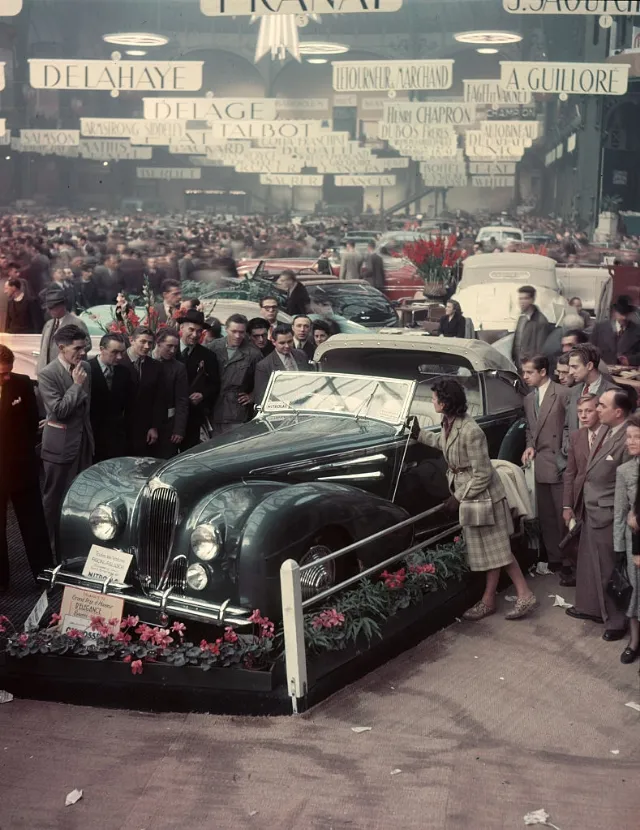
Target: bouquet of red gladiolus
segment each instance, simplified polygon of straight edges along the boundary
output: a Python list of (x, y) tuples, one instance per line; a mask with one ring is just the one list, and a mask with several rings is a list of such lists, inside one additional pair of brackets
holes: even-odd
[(460, 267), (464, 252), (456, 247), (457, 240), (454, 233), (447, 237), (438, 237), (434, 239), (420, 239), (415, 242), (406, 244), (403, 249), (403, 255), (413, 263), (421, 274), (425, 282), (425, 295), (430, 296), (440, 297), (445, 295), (449, 284)]

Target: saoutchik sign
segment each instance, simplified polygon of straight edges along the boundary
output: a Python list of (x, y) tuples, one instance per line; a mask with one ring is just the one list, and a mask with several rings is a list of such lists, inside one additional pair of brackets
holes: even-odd
[(640, 15), (640, 0), (503, 0), (503, 8), (508, 12), (518, 14), (571, 15)]

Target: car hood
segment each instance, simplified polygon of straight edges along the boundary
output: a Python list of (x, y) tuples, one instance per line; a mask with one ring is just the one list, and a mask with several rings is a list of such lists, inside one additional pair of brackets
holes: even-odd
[(219, 486), (245, 479), (279, 478), (292, 465), (312, 464), (315, 460), (343, 452), (363, 450), (394, 439), (397, 430), (393, 426), (369, 419), (329, 415), (301, 414), (297, 416), (269, 416), (252, 421), (227, 434), (215, 438), (167, 462), (155, 472), (153, 479), (176, 488), (180, 492), (181, 503), (202, 497), (202, 485)]

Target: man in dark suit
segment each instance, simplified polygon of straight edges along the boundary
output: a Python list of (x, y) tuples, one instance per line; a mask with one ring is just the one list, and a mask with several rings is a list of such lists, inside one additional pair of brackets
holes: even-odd
[(134, 250), (128, 249), (118, 265), (116, 279), (117, 283), (122, 289), (126, 295), (134, 295), (138, 296), (142, 294), (144, 282), (145, 268), (140, 256)]
[(257, 364), (255, 372), (254, 391), (254, 405), (261, 405), (271, 374), (277, 371), (310, 371), (309, 361), (304, 351), (294, 349), (294, 340), (292, 328), (286, 324), (279, 324), (274, 330), (273, 334), (274, 340), (274, 352)]
[(43, 322), (43, 316), (38, 301), (29, 297), (25, 291), (26, 284), (17, 278), (9, 278), (4, 285), (4, 293), (7, 297), (7, 306), (5, 332), (12, 334), (35, 334), (42, 332)]
[(384, 265), (382, 257), (376, 251), (376, 246), (374, 242), (368, 243), (367, 251), (362, 268), (362, 276), (374, 287), (383, 292), (385, 285), (385, 280)]
[(247, 334), (250, 339), (252, 344), (260, 351), (263, 357), (266, 357), (273, 352), (274, 347), (269, 337), (269, 325), (265, 319), (258, 317), (250, 320), (247, 327)]
[(276, 283), (277, 287), (286, 292), (288, 296), (285, 308), (286, 312), (291, 316), (304, 315), (308, 313), (310, 305), (310, 298), (306, 288), (298, 281), (294, 272), (287, 269), (281, 273)]
[(182, 298), (181, 285), (177, 280), (167, 279), (162, 283), (162, 302), (155, 305), (155, 310), (158, 315), (158, 322), (177, 327), (177, 323), (175, 316), (180, 308)]
[(536, 291), (533, 286), (526, 285), (518, 289), (518, 301), (521, 311), (516, 327), (513, 343), (512, 359), (516, 366), (520, 366), (524, 358), (532, 355), (541, 353), (548, 334), (549, 324), (546, 317), (535, 304)]
[(162, 288), (163, 284), (167, 278), (167, 275), (164, 269), (158, 267), (156, 257), (150, 257), (147, 259), (146, 274), (151, 288), (155, 295), (160, 295), (162, 292)]
[(153, 357), (161, 363), (163, 374), (162, 380), (165, 410), (165, 418), (160, 428), (159, 437), (156, 447), (156, 458), (168, 459), (177, 454), (183, 442), (186, 431), (190, 405), (187, 373), (185, 365), (176, 358), (180, 351), (180, 338), (177, 330), (168, 327), (159, 332)]
[(68, 325), (59, 329), (53, 337), (59, 355), (38, 373), (39, 390), (46, 414), (46, 422), (43, 430), (41, 456), (45, 474), (43, 500), (45, 515), (53, 548), (59, 522), (60, 510), (64, 496), (73, 479), (77, 474), (91, 465), (94, 452), (94, 445), (90, 419), (91, 381), (90, 367), (84, 360), (87, 348), (85, 331), (76, 325)]
[(95, 446), (94, 463), (122, 456), (127, 453), (127, 415), (133, 391), (129, 371), (121, 363), (126, 352), (126, 342), (124, 336), (118, 333), (107, 333), (101, 338), (99, 355), (89, 361), (91, 372), (91, 399), (90, 414)]
[(628, 296), (621, 294), (611, 307), (611, 320), (596, 323), (593, 329), (590, 340), (600, 350), (602, 357), (606, 364), (611, 365), (624, 363), (637, 366), (640, 362), (640, 326), (637, 321), (636, 310)]
[(122, 359), (122, 365), (128, 369), (132, 389), (127, 427), (127, 451), (132, 456), (151, 457), (155, 451), (151, 448), (157, 443), (160, 426), (164, 419), (164, 400), (162, 388), (162, 368), (159, 362), (155, 361), (151, 356), (155, 341), (155, 336), (149, 328), (139, 327), (134, 330), (131, 339), (131, 345)]
[(311, 319), (305, 315), (297, 315), (293, 320), (291, 325), (294, 337), (294, 342), (293, 349), (304, 352), (307, 356), (308, 360), (312, 360), (315, 352), (315, 345), (310, 341), (311, 325)]
[(572, 579), (571, 562), (565, 562), (559, 546), (564, 534), (564, 526), (562, 516), (562, 473), (556, 461), (562, 447), (567, 391), (549, 379), (549, 359), (543, 355), (534, 355), (522, 364), (522, 374), (526, 385), (534, 391), (523, 400), (527, 423), (526, 434), (526, 448), (522, 458), (523, 465), (534, 462), (537, 511), (543, 542), (551, 569), (563, 570), (562, 580)]
[(625, 614), (607, 594), (606, 587), (614, 567), (616, 557), (613, 546), (614, 497), (617, 468), (627, 459), (626, 446), (626, 420), (632, 411), (632, 400), (625, 389), (604, 391), (600, 396), (598, 407), (599, 420), (605, 429), (592, 447), (587, 464), (582, 493), (584, 507), (583, 520), (579, 544), (575, 604), (565, 612), (571, 617), (605, 623), (606, 627), (603, 638), (608, 641), (621, 640), (625, 634)]
[(220, 377), (217, 359), (208, 348), (200, 344), (200, 337), (203, 330), (208, 327), (202, 312), (190, 308), (180, 320), (180, 350), (177, 358), (186, 368), (189, 387), (189, 412), (184, 439), (181, 445), (182, 450), (190, 449), (200, 443), (200, 432), (207, 414), (215, 404), (220, 390)]
[(12, 350), (0, 344), (0, 592), (7, 590), (9, 586), (9, 558), (6, 531), (7, 508), (10, 500), (18, 522), (30, 568), (35, 579), (43, 569), (54, 564), (45, 520), (38, 478), (38, 465), (35, 448), (37, 440), (39, 420), (36, 400), (32, 382), (28, 376), (13, 373), (14, 356)]

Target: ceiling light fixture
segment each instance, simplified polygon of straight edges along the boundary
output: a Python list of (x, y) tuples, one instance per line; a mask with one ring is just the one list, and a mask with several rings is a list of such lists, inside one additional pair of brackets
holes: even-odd
[(495, 48), (485, 47), (483, 48), (478, 48), (476, 49), (477, 53), (486, 55), (493, 54), (497, 54), (499, 50)]
[(140, 47), (162, 46), (168, 43), (169, 39), (164, 36), (156, 34), (140, 32), (123, 32), (119, 33), (111, 33), (103, 36), (103, 40), (107, 43), (126, 46)]
[(125, 53), (126, 55), (139, 57), (144, 56), (147, 54), (147, 50), (132, 49), (134, 50), (126, 50)]
[(328, 62), (326, 58), (308, 58), (307, 57), (306, 62), (310, 64), (325, 64)]
[(517, 43), (523, 40), (521, 35), (513, 32), (497, 31), (469, 31), (460, 33), (454, 35), (455, 40), (462, 43), (477, 44), (504, 44)]
[(348, 45), (326, 42), (314, 42), (308, 41), (299, 43), (299, 53), (305, 55), (332, 55), (343, 54), (349, 51)]

